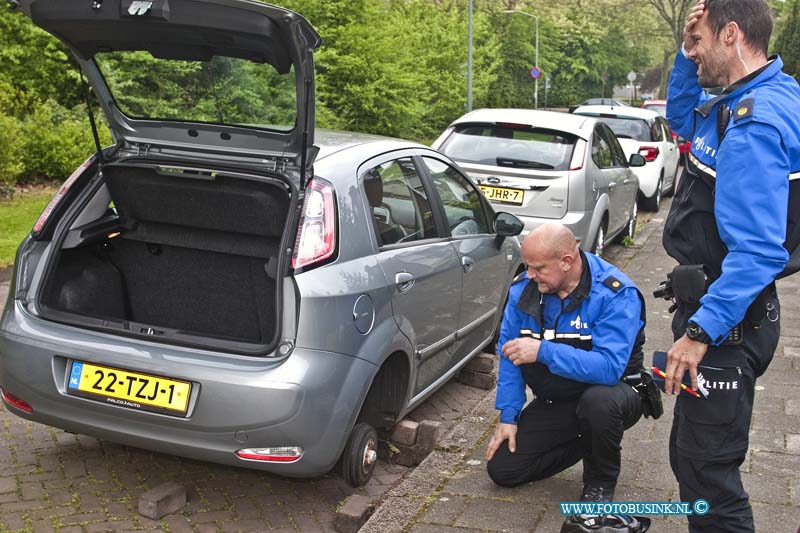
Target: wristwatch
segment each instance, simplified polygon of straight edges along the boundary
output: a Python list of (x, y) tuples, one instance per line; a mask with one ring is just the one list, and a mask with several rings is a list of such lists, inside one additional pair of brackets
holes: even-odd
[(692, 340), (706, 344), (711, 344), (711, 339), (709, 335), (705, 332), (701, 326), (694, 322), (689, 322), (687, 326), (686, 333), (687, 337)]

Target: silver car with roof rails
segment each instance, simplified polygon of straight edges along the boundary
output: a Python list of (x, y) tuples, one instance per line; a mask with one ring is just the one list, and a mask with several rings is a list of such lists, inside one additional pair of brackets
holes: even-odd
[(610, 128), (599, 120), (565, 113), (524, 109), (479, 109), (466, 114), (455, 121), (445, 130), (432, 146), (456, 161), (480, 187), (494, 205), (518, 216), (525, 224), (524, 235), (545, 222), (559, 222), (569, 227), (579, 240), (582, 249), (602, 255), (603, 246), (615, 239), (633, 238), (636, 226), (638, 180), (631, 167), (644, 166), (645, 159), (636, 153), (628, 159)]
[[(66, 42), (94, 88), (114, 136), (114, 146), (98, 149), (62, 186), (19, 248), (8, 303), (0, 320), (0, 391), (7, 410), (23, 418), (136, 447), (299, 477), (322, 475), (339, 463), (346, 481), (364, 485), (376, 466), (377, 429), (386, 430), (449, 379), (491, 340), (502, 314), (501, 303), (520, 262), (517, 236), (523, 225), (514, 215), (496, 212), (450, 158), (419, 144), (376, 136), (314, 129), (313, 51), (321, 44), (317, 33), (302, 16), (282, 8), (246, 0), (172, 0), (168, 2), (20, 0), (20, 8), (40, 26)], [(165, 80), (177, 80), (177, 91), (172, 94)], [(262, 105), (244, 105), (247, 94)]]

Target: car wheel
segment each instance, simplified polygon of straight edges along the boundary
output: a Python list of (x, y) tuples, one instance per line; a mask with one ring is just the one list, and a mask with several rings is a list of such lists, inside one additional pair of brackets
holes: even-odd
[(593, 253), (599, 257), (602, 257), (604, 249), (605, 233), (605, 226), (606, 222), (602, 221), (598, 229), (591, 251)]
[(637, 202), (634, 201), (631, 210), (631, 215), (627, 224), (626, 225), (624, 230), (619, 234), (615, 240), (616, 243), (621, 243), (627, 238), (633, 240), (635, 235), (636, 227), (638, 220), (638, 207)]
[(347, 483), (353, 487), (359, 487), (365, 485), (373, 474), (377, 461), (378, 440), (376, 430), (368, 424), (362, 422), (355, 425), (348, 440), (342, 455), (342, 476)]
[(663, 178), (663, 174), (657, 184), (656, 190), (652, 196), (648, 197), (642, 197), (642, 209), (653, 212), (659, 212), (660, 203), (662, 196)]

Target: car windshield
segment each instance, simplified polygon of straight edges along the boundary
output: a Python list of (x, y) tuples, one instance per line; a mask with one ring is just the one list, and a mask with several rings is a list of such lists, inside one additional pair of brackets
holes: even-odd
[(584, 113), (588, 116), (593, 116), (609, 125), (618, 138), (623, 139), (633, 139), (638, 141), (647, 142), (651, 141), (651, 129), (646, 120), (644, 119), (620, 117), (611, 117), (603, 115)]
[(568, 169), (576, 139), (575, 135), (555, 130), (515, 125), (475, 124), (458, 125), (438, 150), (458, 161), (489, 165), (534, 169), (563, 170)]
[(94, 58), (120, 110), (131, 118), (238, 125), (283, 131), (294, 129), (296, 117), (296, 97), (294, 69), (282, 76), (268, 63), (257, 63), (238, 58), (214, 56), (206, 60), (185, 60), (157, 58), (145, 51), (97, 53)]

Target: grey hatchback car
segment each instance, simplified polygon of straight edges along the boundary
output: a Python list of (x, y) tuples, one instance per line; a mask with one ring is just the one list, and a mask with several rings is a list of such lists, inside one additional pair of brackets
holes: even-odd
[[(9, 301), (0, 320), (0, 388), (7, 409), (23, 418), (136, 447), (298, 477), (319, 476), (339, 464), (347, 482), (365, 484), (374, 470), (378, 429), (387, 429), (450, 378), (493, 338), (511, 279), (521, 264), (516, 236), (523, 226), (512, 214), (497, 213), (450, 159), (422, 145), (388, 138), (314, 129), (313, 51), (321, 40), (303, 16), (281, 8), (247, 0), (173, 0), (169, 2), (21, 0), (21, 9), (41, 27), (62, 39), (71, 49), (94, 88), (114, 137), (114, 146), (98, 150), (63, 185), (18, 250)], [(251, 106), (246, 97), (255, 93), (262, 106)], [(168, 80), (181, 89), (170, 94)]]

